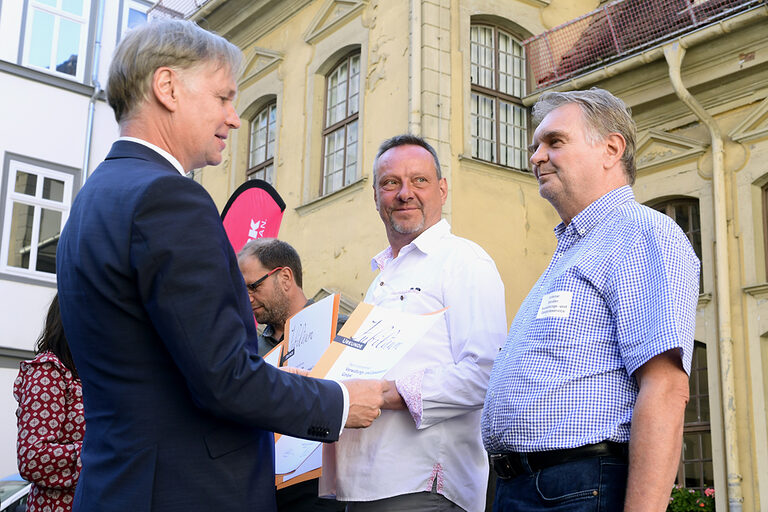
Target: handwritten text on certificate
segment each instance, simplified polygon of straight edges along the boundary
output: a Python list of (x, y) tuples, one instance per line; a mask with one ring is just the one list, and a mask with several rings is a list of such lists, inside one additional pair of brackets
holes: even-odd
[(442, 317), (442, 311), (426, 315), (415, 315), (377, 307), (373, 308), (351, 339), (338, 335), (335, 341), (345, 344), (347, 348), (343, 351), (326, 375), (326, 379), (342, 380), (359, 378), (368, 379), (378, 379), (383, 377), (424, 335), (438, 319)]

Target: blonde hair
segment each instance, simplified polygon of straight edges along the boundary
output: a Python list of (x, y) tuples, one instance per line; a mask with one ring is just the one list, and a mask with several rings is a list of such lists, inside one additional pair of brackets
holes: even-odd
[(130, 117), (138, 107), (146, 100), (154, 72), (160, 67), (166, 66), (178, 70), (187, 70), (205, 63), (216, 63), (219, 69), (224, 68), (228, 69), (236, 76), (239, 72), (243, 54), (238, 48), (222, 37), (202, 29), (193, 22), (181, 20), (156, 20), (130, 30), (117, 47), (110, 67), (106, 91), (108, 103), (112, 108), (118, 123)]

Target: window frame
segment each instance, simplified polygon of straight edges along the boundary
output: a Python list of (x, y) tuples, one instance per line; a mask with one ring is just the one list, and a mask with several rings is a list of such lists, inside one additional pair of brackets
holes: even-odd
[[(24, 17), (21, 56), (20, 62), (22, 66), (56, 76), (79, 82), (84, 82), (89, 58), (89, 47), (91, 23), (91, 12), (93, 5), (93, 0), (83, 0), (83, 15), (79, 16), (63, 11), (58, 5), (62, 0), (57, 0), (57, 6), (53, 7), (40, 3), (36, 0), (26, 0), (24, 11)], [(80, 40), (78, 47), (78, 61), (74, 75), (55, 70), (56, 63), (52, 63), (52, 68), (41, 67), (29, 62), (32, 49), (32, 29), (35, 18), (35, 11), (47, 13), (54, 17), (54, 30), (51, 43), (51, 61), (54, 61), (59, 42), (56, 39), (62, 18), (81, 24)]]
[[(362, 56), (360, 48), (347, 53), (334, 64), (324, 77), (324, 91), (323, 114), (321, 145), (321, 180), (319, 190), (319, 196), (326, 196), (344, 188), (347, 180), (347, 153), (348, 149), (347, 138), (349, 125), (358, 122), (357, 127), (358, 133), (357, 144), (359, 152), (359, 134), (360, 126), (359, 122), (360, 108), (362, 101), (362, 92), (360, 88), (360, 77), (362, 73)], [(328, 99), (330, 77), (345, 63), (347, 64), (347, 82), (345, 104), (349, 110), (350, 89), (349, 85), (351, 76), (351, 61), (354, 56), (358, 56), (358, 104), (357, 111), (331, 125), (327, 125), (329, 120)], [(331, 190), (327, 190), (325, 185), (327, 176), (326, 170), (326, 141), (329, 136), (344, 127), (344, 146), (342, 176), (342, 185), (338, 188)], [(359, 168), (359, 159), (356, 155), (355, 171), (357, 175)]]
[[(274, 156), (277, 152), (278, 147), (277, 124), (277, 100), (273, 99), (260, 108), (249, 121), (248, 148), (246, 155), (248, 166), (246, 170), (246, 179), (262, 179), (274, 186), (277, 178), (273, 173), (274, 179), (272, 181), (268, 180), (266, 170), (270, 165), (273, 166), (273, 172), (274, 174)], [(267, 111), (267, 123), (266, 142), (264, 150), (266, 158), (269, 145), (269, 108), (275, 108), (275, 135), (273, 152), (272, 157), (267, 158), (255, 165), (251, 165), (251, 153), (253, 141), (253, 133), (254, 123), (263, 112)], [(264, 170), (264, 178), (258, 178), (254, 175)]]
[[(531, 126), (532, 120), (531, 109), (525, 106), (522, 100), (527, 90), (527, 62), (524, 53), (522, 67), (526, 75), (522, 79), (523, 95), (518, 98), (500, 90), (500, 51), (499, 47), (500, 31), (509, 37), (522, 48), (521, 37), (501, 24), (483, 20), (471, 21), (469, 26), (470, 34), (468, 40), (470, 45), (468, 54), (469, 64), (470, 100), (469, 106), (470, 124), (472, 115), (479, 116), (479, 112), (472, 112), (472, 95), (476, 94), (492, 99), (494, 108), (493, 129), (494, 136), (493, 149), (495, 160), (489, 160), (479, 156), (479, 150), (476, 154), (476, 138), (469, 133), (470, 141), (470, 153), (473, 159), (524, 172), (530, 172), (528, 165), (528, 152), (527, 147), (531, 140)], [(501, 147), (501, 131), (500, 106), (502, 101), (519, 107), (525, 110), (525, 144), (521, 151), (523, 166), (519, 168), (500, 163)], [(493, 89), (473, 83), (472, 79), (471, 70), (473, 64), (471, 50), (473, 42), (471, 32), (474, 27), (492, 28), (493, 32), (493, 78), (494, 84), (497, 88)]]
[[(153, 4), (151, 1), (145, 0), (121, 0), (117, 38), (116, 42), (119, 43), (124, 35), (130, 30), (128, 26), (129, 12), (132, 8), (145, 14), (149, 11)], [(150, 22), (148, 17), (146, 22)]]
[[(691, 387), (696, 387), (690, 391), (691, 398), (685, 408), (696, 407), (698, 421), (683, 423), (683, 441), (676, 479), (678, 484), (687, 488), (698, 490), (702, 492), (709, 486), (704, 482), (705, 466), (708, 464), (713, 476), (711, 488), (714, 488), (714, 456), (712, 447), (711, 424), (711, 407), (709, 407), (709, 417), (702, 421), (700, 403), (705, 400), (709, 402), (709, 386), (708, 365), (700, 366), (697, 361), (696, 354), (696, 349), (703, 350), (703, 356), (706, 361), (707, 345), (701, 342), (694, 340), (694, 351), (691, 369)], [(704, 458), (704, 437), (700, 435), (696, 436), (699, 443), (700, 458), (685, 459), (685, 434), (704, 434), (709, 433), (710, 442), (709, 453), (711, 458)], [(686, 482), (686, 473), (685, 468), (686, 464), (696, 464), (700, 467), (701, 475), (697, 486), (688, 486)], [(703, 394), (700, 384), (702, 377), (707, 383), (707, 392)]]
[[(39, 236), (42, 208), (61, 212), (61, 223), (59, 229), (59, 236), (67, 221), (73, 200), (80, 185), (80, 170), (16, 154), (6, 153), (0, 189), (0, 276), (7, 279), (38, 284), (56, 284), (56, 274), (42, 271), (36, 269), (39, 261), (37, 254), (39, 242)], [(9, 265), (8, 262), (14, 202), (33, 207), (32, 236), (30, 243), (30, 268), (22, 268)], [(17, 170), (38, 176), (35, 197), (15, 192), (14, 185)], [(44, 183), (43, 177), (64, 182), (63, 200), (59, 202), (39, 197)]]
[[(689, 217), (691, 219), (688, 231), (678, 224), (688, 239), (703, 267), (703, 244), (701, 231), (702, 227), (701, 218), (700, 202), (698, 198), (686, 197), (673, 197), (664, 199), (653, 203), (652, 208), (670, 217), (677, 223), (676, 217), (673, 215), (676, 207), (685, 206), (691, 208)], [(704, 293), (704, 272), (700, 270), (699, 289), (699, 293)], [(693, 217), (694, 209), (698, 220), (698, 230), (694, 229)], [(698, 232), (698, 249), (693, 238), (696, 232)]]

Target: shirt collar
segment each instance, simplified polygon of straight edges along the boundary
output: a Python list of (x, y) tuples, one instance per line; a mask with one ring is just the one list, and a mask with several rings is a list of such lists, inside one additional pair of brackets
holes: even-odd
[(173, 166), (182, 176), (186, 176), (187, 174), (178, 160), (172, 155), (166, 151), (155, 145), (142, 139), (136, 138), (134, 137), (122, 136), (117, 139), (123, 141), (128, 141), (140, 144), (155, 151), (169, 161)]
[[(403, 254), (415, 249), (418, 249), (424, 253), (427, 254), (433, 250), (438, 242), (445, 234), (450, 233), (450, 226), (444, 218), (428, 228), (415, 239), (400, 250), (399, 254)], [(386, 265), (393, 259), (393, 254), (392, 247), (390, 246), (372, 258), (371, 263), (372, 270), (383, 270)]]
[(567, 226), (562, 221), (555, 229), (555, 235), (559, 238), (566, 233), (573, 235), (583, 236), (603, 219), (609, 213), (617, 207), (627, 202), (634, 200), (634, 195), (632, 189), (628, 184), (607, 193), (595, 201), (575, 216)]

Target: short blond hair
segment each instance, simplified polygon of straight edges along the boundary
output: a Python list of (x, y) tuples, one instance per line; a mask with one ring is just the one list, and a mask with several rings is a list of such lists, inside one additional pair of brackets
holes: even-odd
[(178, 70), (187, 70), (206, 63), (215, 63), (219, 69), (224, 68), (229, 69), (234, 76), (239, 73), (242, 60), (242, 53), (238, 48), (222, 37), (207, 31), (190, 21), (178, 20), (156, 20), (130, 30), (117, 47), (110, 67), (106, 91), (108, 103), (112, 108), (118, 123), (130, 117), (147, 98), (153, 73), (159, 68), (165, 66)]

